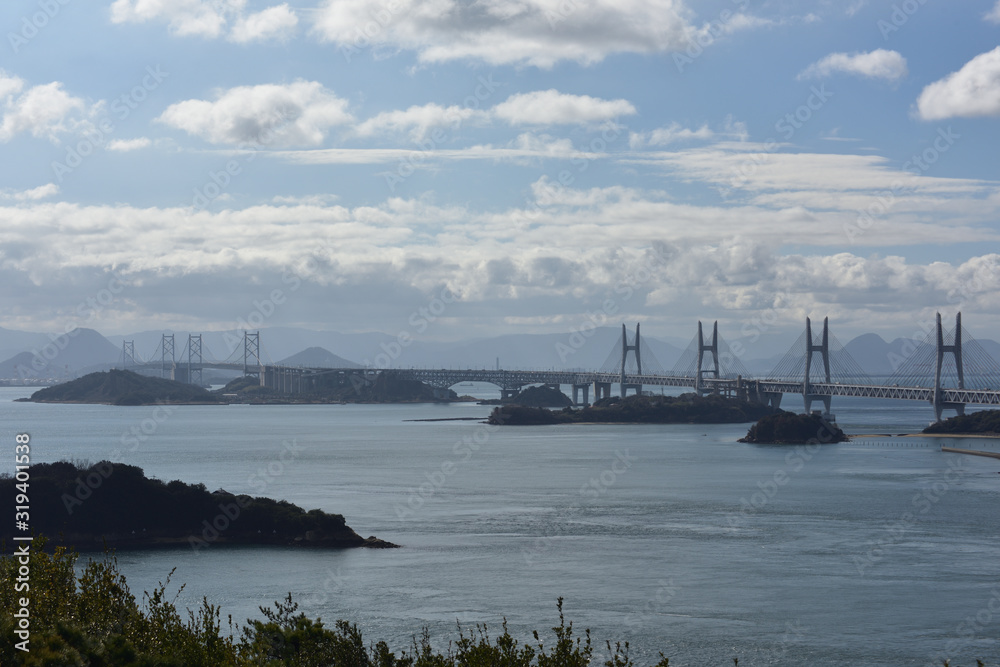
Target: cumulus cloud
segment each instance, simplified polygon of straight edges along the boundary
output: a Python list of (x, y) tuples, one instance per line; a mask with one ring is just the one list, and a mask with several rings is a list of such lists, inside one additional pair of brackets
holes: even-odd
[(465, 123), (488, 121), (489, 115), (482, 111), (455, 105), (446, 107), (433, 103), (420, 106), (414, 105), (405, 110), (398, 110), (383, 112), (357, 125), (354, 131), (361, 136), (370, 136), (387, 132), (392, 133), (409, 132), (412, 139), (416, 141), (422, 140), (432, 128), (447, 128), (452, 131), (457, 130)]
[(989, 22), (1000, 24), (1000, 0), (998, 0), (997, 4), (985, 15), (984, 14), (984, 19)]
[(300, 80), (286, 85), (269, 84), (238, 87), (218, 92), (214, 101), (192, 99), (170, 105), (157, 120), (163, 123), (216, 144), (261, 144), (279, 146), (316, 146), (323, 142), (330, 128), (354, 121), (347, 109), (347, 101), (340, 98), (317, 82)]
[(232, 27), (228, 40), (239, 43), (245, 43), (275, 39), (282, 41), (289, 39), (294, 33), (298, 23), (298, 17), (286, 2), (254, 14), (240, 17)]
[(23, 80), (0, 70), (0, 142), (6, 142), (22, 132), (58, 143), (60, 135), (90, 128), (90, 119), (99, 110), (99, 105), (90, 105), (81, 98), (72, 96), (63, 89), (63, 83), (57, 82), (27, 88)]
[(59, 186), (53, 183), (49, 183), (26, 191), (0, 191), (0, 198), (22, 202), (32, 202), (47, 198), (56, 195), (60, 190)]
[(415, 50), (421, 62), (440, 62), (458, 59), (473, 59), (495, 64), (523, 63), (546, 68), (566, 59), (591, 65), (614, 53), (654, 53), (686, 48), (689, 44), (688, 33), (690, 13), (681, 0), (596, 0), (585, 3), (561, 3), (544, 0), (522, 0), (516, 3), (493, 0), (471, 3), (460, 0), (400, 0), (391, 4), (378, 0), (325, 0), (316, 14), (314, 31), (321, 39), (335, 43), (345, 53), (359, 52), (370, 45), (392, 49)]
[(922, 120), (937, 120), (955, 117), (1000, 116), (1000, 46), (992, 51), (978, 55), (956, 72), (925, 87), (917, 100), (917, 111)]
[(512, 125), (587, 124), (610, 120), (620, 116), (636, 114), (636, 108), (625, 99), (606, 100), (585, 95), (575, 95), (562, 93), (554, 89), (512, 95), (505, 101), (493, 107), (492, 112), (496, 117)]
[(570, 95), (549, 88), (549, 90), (515, 94), (490, 109), (482, 110), (454, 105), (446, 107), (433, 103), (412, 106), (407, 109), (383, 112), (357, 125), (354, 131), (360, 136), (370, 136), (383, 133), (409, 132), (412, 140), (421, 141), (433, 127), (446, 127), (456, 131), (465, 124), (486, 125), (498, 120), (513, 126), (531, 125), (542, 126), (569, 124), (587, 125), (637, 113), (634, 106), (625, 99), (608, 100), (582, 95)]
[(206, 38), (217, 38), (227, 34), (230, 40), (239, 43), (276, 39), (285, 40), (293, 34), (298, 22), (297, 16), (287, 3), (267, 8), (257, 13), (246, 14), (246, 0), (114, 0), (110, 10), (112, 23), (142, 23), (152, 21), (166, 22), (172, 34), (179, 36), (194, 36)]
[[(838, 215), (750, 206), (731, 208), (678, 204), (662, 193), (619, 187), (576, 189), (542, 178), (533, 186), (533, 201), (514, 209), (485, 211), (462, 206), (439, 206), (422, 199), (390, 198), (374, 206), (344, 207), (319, 197), (215, 212), (191, 209), (33, 202), (0, 208), (6, 251), (0, 258), (1, 285), (25, 315), (48, 317), (53, 303), (76, 304), (94, 289), (79, 278), (115, 268), (129, 281), (129, 307), (205, 325), (230, 322), (271, 285), (283, 286), (282, 273), (295, 270), (305, 285), (296, 296), (303, 319), (295, 323), (331, 328), (360, 317), (365, 327), (398, 326), (398, 312), (412, 312), (414, 299), (446, 284), (461, 292), (472, 314), (452, 331), (497, 317), (532, 318), (585, 310), (577, 299), (606, 298), (620, 281), (648, 261), (651, 246), (667, 257), (627, 305), (628, 311), (651, 319), (720, 313), (738, 319), (744, 311), (772, 305), (775, 293), (784, 293), (790, 319), (800, 320), (801, 308), (831, 308), (830, 316), (865, 319), (875, 313), (888, 319), (946, 302), (948, 294), (980, 274), (981, 286), (966, 302), (984, 313), (1000, 289), (999, 256), (986, 254), (955, 265), (939, 262), (915, 264), (897, 256), (879, 257), (869, 253), (777, 254), (782, 245), (843, 246)], [(884, 230), (872, 230), (870, 246), (891, 246), (923, 236), (922, 243), (997, 242), (999, 234), (987, 225), (976, 227), (952, 221), (928, 226), (902, 218), (883, 221)], [(338, 309), (314, 308), (319, 300), (338, 303)]]
[(213, 38), (222, 34), (228, 21), (243, 10), (246, 0), (227, 0), (223, 2), (214, 2), (210, 0), (115, 0), (110, 7), (112, 23), (139, 23), (156, 20), (167, 22), (172, 33), (181, 36), (197, 36)]
[(107, 150), (117, 152), (128, 152), (145, 148), (150, 146), (152, 142), (149, 138), (145, 137), (130, 139), (116, 139), (109, 142), (107, 146)]
[(822, 78), (838, 72), (858, 75), (868, 78), (885, 80), (891, 82), (896, 82), (908, 74), (906, 59), (896, 51), (878, 49), (870, 52), (850, 54), (844, 53), (833, 53), (812, 64), (798, 75), (798, 79), (815, 78)]

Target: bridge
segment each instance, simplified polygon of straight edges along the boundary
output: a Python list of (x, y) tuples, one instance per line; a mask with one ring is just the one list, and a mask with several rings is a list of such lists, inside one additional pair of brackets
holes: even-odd
[(632, 337), (623, 324), (621, 336), (601, 370), (585, 371), (474, 369), (318, 368), (294, 367), (269, 363), (261, 358), (260, 332), (245, 332), (228, 358), (216, 361), (202, 344), (202, 334), (190, 334), (181, 354), (177, 356), (174, 334), (164, 334), (154, 356), (145, 361), (135, 355), (134, 341), (123, 341), (122, 361), (125, 369), (158, 371), (162, 377), (201, 384), (203, 368), (234, 370), (259, 381), (260, 385), (285, 394), (301, 394), (332, 386), (370, 386), (381, 373), (423, 382), (442, 391), (462, 382), (484, 382), (500, 387), (502, 398), (511, 397), (527, 385), (570, 386), (574, 405), (589, 405), (591, 388), (595, 400), (612, 396), (612, 385), (618, 385), (620, 396), (642, 392), (644, 387), (689, 387), (699, 394), (718, 393), (778, 407), (785, 393), (801, 395), (805, 412), (810, 412), (814, 403), (821, 403), (824, 414), (830, 414), (833, 396), (926, 401), (931, 404), (938, 422), (946, 409), (964, 415), (965, 405), (1000, 405), (1000, 366), (962, 326), (960, 313), (956, 314), (955, 329), (945, 330), (939, 313), (933, 338), (917, 342), (893, 363), (893, 375), (874, 380), (856, 363), (830, 332), (828, 319), (824, 319), (820, 334), (815, 336), (811, 320), (807, 317), (805, 331), (777, 365), (765, 378), (752, 378), (714, 324), (710, 339), (700, 323), (691, 343), (672, 370), (662, 369), (636, 326)]

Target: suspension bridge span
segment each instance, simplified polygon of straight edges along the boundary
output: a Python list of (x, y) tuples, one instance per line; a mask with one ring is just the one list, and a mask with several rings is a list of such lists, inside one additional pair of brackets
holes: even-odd
[(806, 413), (818, 402), (829, 415), (834, 396), (925, 401), (931, 405), (939, 422), (945, 409), (964, 415), (966, 405), (1000, 405), (1000, 364), (963, 328), (959, 312), (953, 329), (945, 330), (939, 313), (932, 334), (891, 358), (893, 374), (876, 378), (869, 376), (832, 335), (826, 318), (817, 336), (808, 317), (805, 330), (772, 371), (762, 378), (753, 378), (729, 345), (719, 335), (717, 322), (708, 337), (699, 321), (696, 335), (672, 369), (662, 369), (642, 335), (638, 324), (632, 336), (623, 324), (621, 336), (602, 368), (589, 371), (567, 370), (441, 369), (392, 368), (313, 368), (278, 365), (261, 358), (260, 332), (244, 332), (229, 357), (217, 361), (203, 345), (201, 334), (191, 334), (178, 355), (174, 334), (164, 334), (156, 351), (147, 361), (136, 355), (134, 341), (123, 341), (122, 364), (125, 369), (150, 371), (178, 381), (200, 383), (205, 368), (233, 370), (258, 380), (260, 385), (288, 395), (306, 393), (328, 386), (369, 384), (384, 372), (405, 379), (418, 380), (443, 391), (461, 382), (484, 382), (500, 387), (502, 398), (511, 397), (527, 385), (569, 386), (575, 405), (588, 405), (593, 400), (610, 397), (615, 384), (621, 396), (642, 392), (644, 387), (688, 387), (700, 394), (719, 393), (778, 407), (786, 394), (801, 395)]

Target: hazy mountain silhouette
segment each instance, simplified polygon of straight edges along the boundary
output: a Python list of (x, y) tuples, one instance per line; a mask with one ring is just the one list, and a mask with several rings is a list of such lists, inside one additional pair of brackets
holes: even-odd
[(100, 365), (116, 363), (120, 356), (120, 350), (103, 336), (93, 329), (78, 328), (63, 336), (50, 337), (43, 335), (32, 343), (31, 349), (19, 353), (0, 363), (0, 378), (23, 378), (74, 377), (84, 368)]
[(362, 368), (360, 364), (343, 358), (321, 347), (311, 347), (278, 362), (280, 365), (293, 366), (300, 366), (316, 368)]

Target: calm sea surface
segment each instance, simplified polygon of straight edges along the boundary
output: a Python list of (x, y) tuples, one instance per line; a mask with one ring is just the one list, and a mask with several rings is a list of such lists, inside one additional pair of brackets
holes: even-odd
[[(189, 549), (119, 553), (118, 560), (135, 594), (151, 589), (176, 567), (169, 590), (186, 585), (177, 602), (194, 607), (204, 595), (240, 624), (289, 592), (309, 615), (357, 622), (368, 641), (386, 640), (395, 649), (406, 648), (425, 625), (440, 650), (456, 635), (456, 624), (487, 623), (494, 635), (504, 616), (519, 638), (536, 628), (549, 640), (559, 596), (576, 630), (591, 629), (603, 663), (604, 640), (629, 640), (638, 664), (653, 664), (660, 650), (676, 665), (762, 665), (940, 665), (946, 655), (959, 665), (1000, 662), (1000, 460), (941, 453), (940, 444), (999, 451), (998, 441), (881, 437), (812, 449), (738, 444), (748, 425), (697, 426), (677, 425), (511, 427), (496, 429), (471, 421), (414, 422), (410, 419), (487, 416), (489, 408), (475, 405), (182, 406), (165, 415), (162, 408), (24, 404), (10, 402), (31, 390), (2, 388), (0, 406), (7, 452), (2, 470), (13, 469), (13, 433), (31, 433), (33, 461), (112, 459), (125, 434), (140, 433), (119, 460), (142, 467), (149, 476), (281, 499), (343, 515), (356, 532), (397, 542), (403, 549), (334, 551), (214, 546), (196, 553)], [(925, 404), (835, 398), (839, 423), (849, 433), (899, 433), (920, 430), (933, 415)], [(458, 390), (488, 397), (491, 388), (482, 385)], [(786, 407), (799, 410), (799, 403), (786, 396)]]

